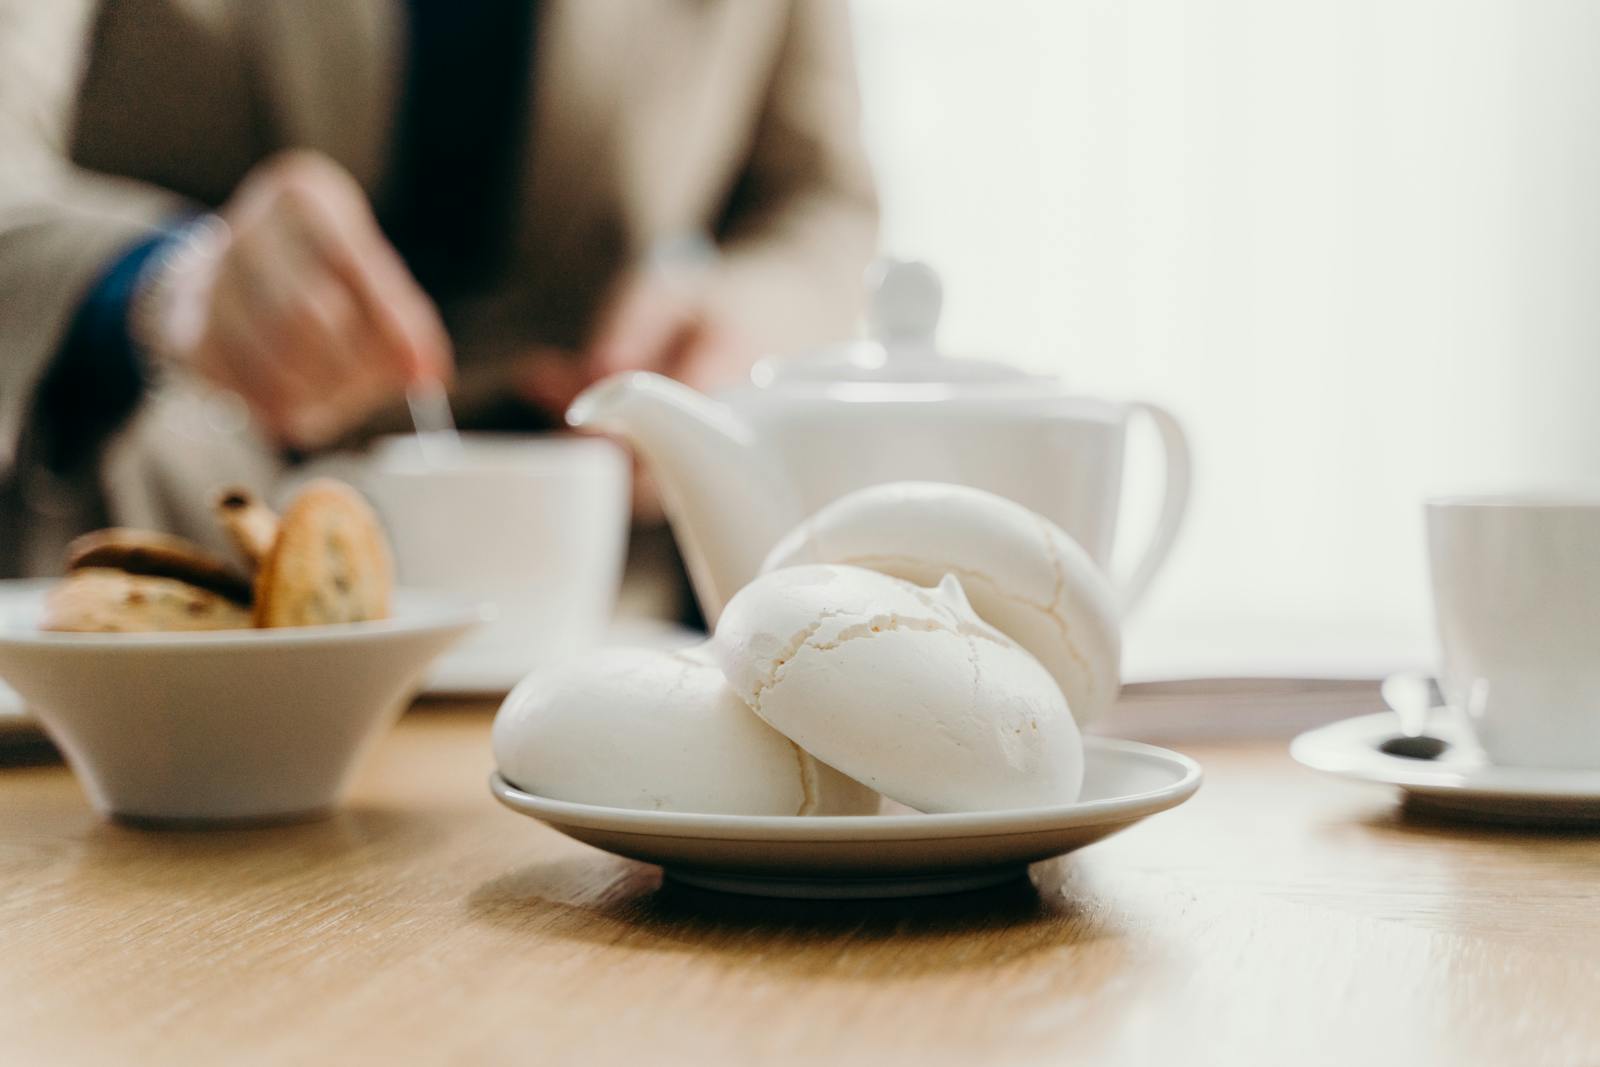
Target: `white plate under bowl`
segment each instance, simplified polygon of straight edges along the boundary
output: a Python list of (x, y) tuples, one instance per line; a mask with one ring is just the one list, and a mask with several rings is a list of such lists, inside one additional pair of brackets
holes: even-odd
[(421, 694), (432, 697), (488, 698), (505, 696), (529, 671), (530, 667), (523, 656), (494, 649), (460, 648), (443, 656), (428, 673)]
[(1380, 746), (1398, 734), (1398, 717), (1386, 711), (1339, 721), (1301, 734), (1290, 745), (1293, 758), (1311, 768), (1350, 779), (1397, 786), (1411, 798), (1418, 810), (1499, 822), (1600, 824), (1600, 771), (1553, 770), (1492, 765), (1485, 760), (1465, 732), (1438, 714), (1428, 730), (1450, 744), (1436, 760), (1422, 760), (1387, 754)]
[(1087, 738), (1085, 787), (1079, 802), (1054, 807), (988, 812), (803, 817), (697, 814), (611, 808), (549, 799), (520, 790), (495, 773), (490, 780), (491, 791), (505, 806), (539, 820), (570, 837), (621, 856), (661, 865), (670, 879), (702, 888), (761, 896), (812, 898), (863, 898), (926, 895), (970, 890), (994, 885), (1022, 876), (1028, 864), (1074, 851), (1187, 800), (1201, 784), (1201, 767), (1186, 756), (1145, 744), (1101, 738)]

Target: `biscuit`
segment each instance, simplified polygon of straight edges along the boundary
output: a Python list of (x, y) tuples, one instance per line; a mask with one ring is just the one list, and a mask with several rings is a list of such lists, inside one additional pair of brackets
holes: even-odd
[(275, 544), (260, 565), (255, 584), (255, 625), (262, 627), (304, 626), (366, 621), (388, 617), (394, 566), (387, 541), (376, 515), (359, 494), (341, 482), (320, 478), (307, 484), (283, 512)]
[(187, 632), (244, 629), (253, 625), (249, 608), (214, 591), (173, 578), (132, 573), (108, 567), (80, 566), (53, 587), (46, 599), (39, 627), (44, 630), (100, 633)]
[(231, 567), (226, 561), (187, 539), (169, 534), (125, 528), (108, 528), (83, 535), (68, 544), (66, 566), (69, 572), (90, 568), (112, 569), (133, 575), (173, 579), (227, 598), (247, 608), (253, 599), (251, 583)]
[(258, 499), (246, 488), (234, 486), (219, 493), (214, 504), (214, 513), (231, 542), (251, 565), (258, 568), (269, 553), (276, 540), (280, 521), (278, 515)]

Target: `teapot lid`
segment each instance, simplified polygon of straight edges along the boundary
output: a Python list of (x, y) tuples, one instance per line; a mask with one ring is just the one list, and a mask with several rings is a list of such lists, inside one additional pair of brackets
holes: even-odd
[(924, 262), (882, 259), (869, 268), (867, 281), (871, 292), (868, 316), (869, 338), (828, 347), (806, 357), (762, 360), (752, 371), (751, 380), (759, 388), (824, 385), (834, 383), (931, 383), (980, 386), (998, 384), (1054, 382), (999, 362), (946, 356), (939, 352), (935, 337), (942, 306), (942, 285), (936, 271)]

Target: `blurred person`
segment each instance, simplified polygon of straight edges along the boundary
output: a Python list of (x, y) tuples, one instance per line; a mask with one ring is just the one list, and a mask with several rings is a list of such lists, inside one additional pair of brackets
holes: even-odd
[[(405, 389), (433, 378), (449, 383), (463, 429), (553, 428), (575, 392), (609, 372), (646, 367), (709, 389), (741, 376), (759, 353), (796, 349), (846, 334), (857, 315), (861, 273), (875, 242), (876, 200), (859, 139), (854, 65), (843, 0), (109, 0), (93, 7), (0, 0), (0, 60), (15, 59), (0, 94), (0, 364), (0, 575), (53, 573), (68, 537), (108, 522), (160, 527), (208, 541), (207, 500), (217, 483), (240, 480), (266, 490), (295, 461), (404, 426)], [(79, 71), (52, 102), (44, 75), (19, 81), (18, 71)]]

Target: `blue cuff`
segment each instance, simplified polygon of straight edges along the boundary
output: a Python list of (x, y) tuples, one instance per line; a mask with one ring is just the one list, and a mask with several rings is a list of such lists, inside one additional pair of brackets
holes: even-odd
[(62, 344), (40, 384), (38, 394), (38, 425), (44, 436), (44, 459), (53, 470), (68, 470), (98, 452), (100, 445), (135, 409), (148, 383), (147, 367), (129, 332), (129, 308), (145, 265), (180, 237), (181, 229), (174, 227), (158, 231), (132, 244), (106, 266), (81, 301), (69, 325)]

